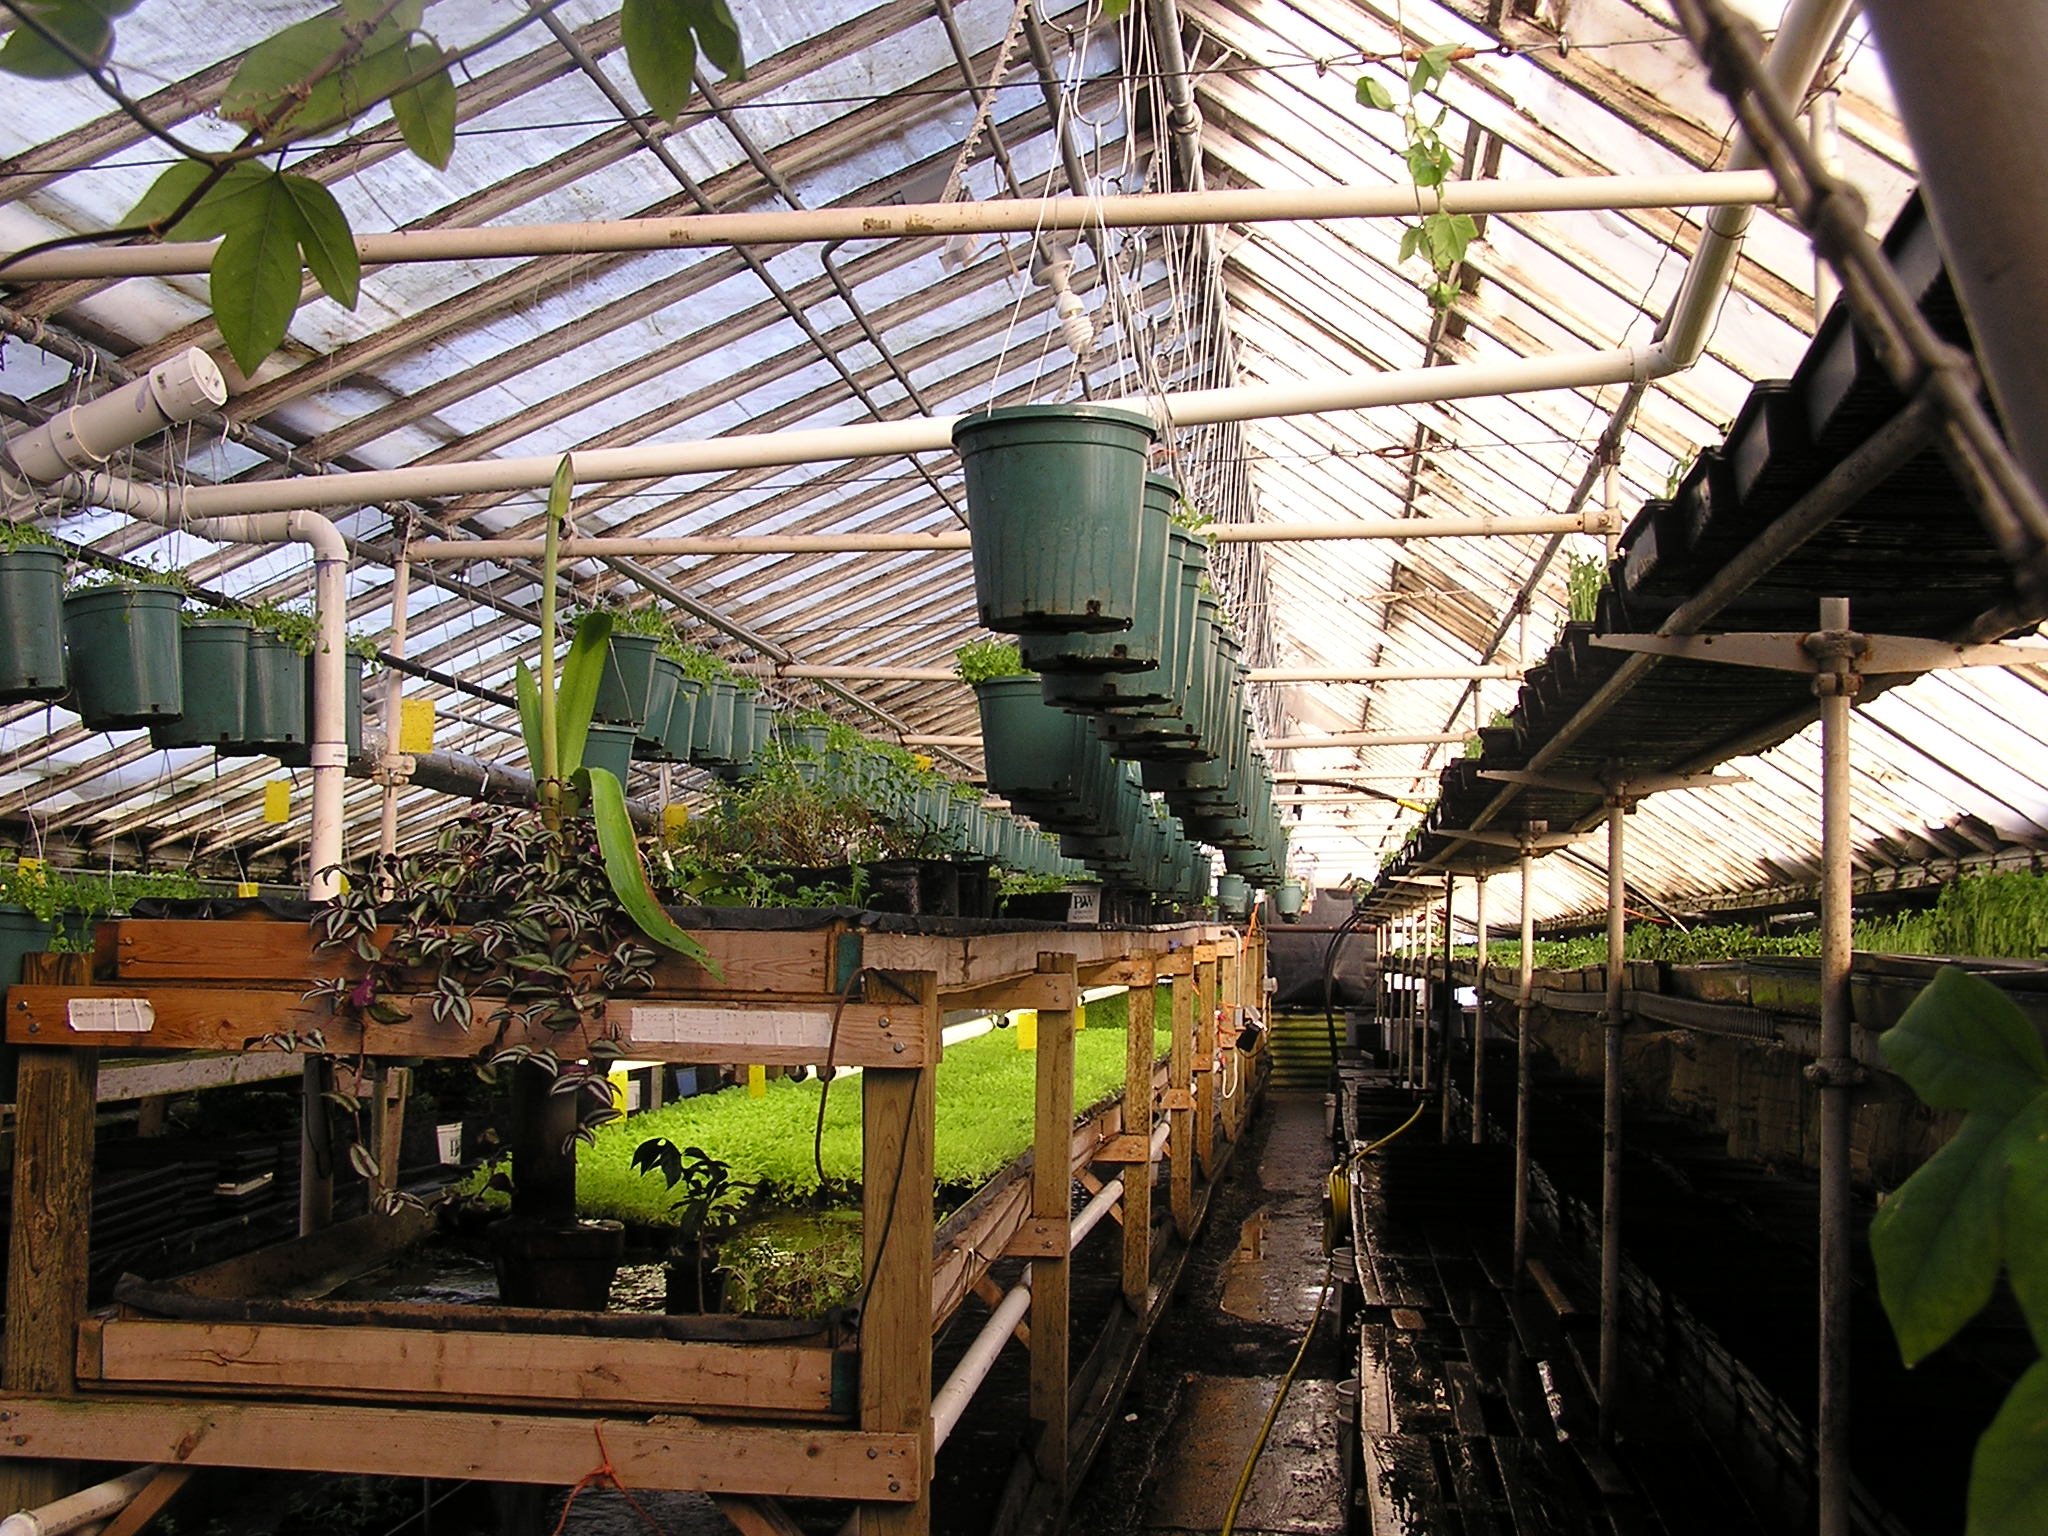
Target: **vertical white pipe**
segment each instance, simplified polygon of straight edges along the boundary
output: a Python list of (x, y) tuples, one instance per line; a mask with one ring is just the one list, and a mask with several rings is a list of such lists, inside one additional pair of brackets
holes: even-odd
[[(1807, 117), (1809, 139), (1824, 168), (1832, 174), (1840, 173), (1838, 117), (1839, 92), (1831, 88), (1821, 90), (1815, 95)], [(1817, 329), (1839, 293), (1839, 283), (1832, 268), (1816, 249), (1813, 259), (1813, 322)]]
[(1526, 1265), (1530, 1174), (1531, 1066), (1530, 1035), (1533, 1007), (1533, 913), (1532, 909), (1533, 855), (1525, 843), (1519, 861), (1520, 883), (1520, 920), (1517, 1005), (1517, 1065), (1514, 1194), (1512, 1257), (1513, 1284), (1518, 1290)]
[(1486, 992), (1488, 931), (1486, 905), (1487, 874), (1482, 868), (1475, 876), (1475, 924), (1477, 940), (1477, 957), (1475, 967), (1475, 1001), (1473, 1034), (1472, 1113), (1471, 1141), (1476, 1146), (1484, 1141), (1483, 1091), (1487, 996)]
[(1598, 1434), (1603, 1445), (1611, 1440), (1617, 1402), (1621, 1248), (1619, 1235), (1621, 1190), (1623, 1029), (1622, 982), (1625, 972), (1625, 866), (1624, 825), (1627, 803), (1618, 795), (1610, 799), (1608, 811), (1608, 936), (1606, 1007), (1604, 1019), (1603, 1120), (1598, 1380)]
[[(399, 785), (396, 775), (402, 758), (403, 680), (397, 668), (390, 668), (385, 679), (384, 702), (385, 747), (383, 765), (386, 775), (381, 806), (380, 853), (388, 858), (397, 853)], [(406, 654), (409, 613), (409, 582), (410, 562), (406, 554), (406, 540), (402, 537), (393, 564), (390, 655), (403, 660)]]
[[(1853, 660), (1829, 671), (1818, 676), (1823, 731), (1821, 1037), (1815, 1075), (1820, 1087), (1819, 1381), (1817, 1443), (1820, 1536), (1849, 1536), (1850, 1240), (1850, 1142), (1853, 1080), (1859, 1075), (1851, 1054), (1852, 874), (1851, 786), (1849, 752), (1854, 684)], [(1819, 606), (1821, 631), (1847, 633), (1851, 623), (1847, 598), (1824, 598)]]

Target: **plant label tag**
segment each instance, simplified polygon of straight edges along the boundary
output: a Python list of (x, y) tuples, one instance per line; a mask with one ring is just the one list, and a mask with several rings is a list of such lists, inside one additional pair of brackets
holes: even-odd
[(153, 1029), (154, 1011), (150, 1002), (143, 998), (71, 998), (67, 1005), (67, 1023), (74, 1032), (106, 1033), (146, 1033)]
[(1086, 886), (1070, 890), (1067, 922), (1071, 925), (1097, 925), (1100, 921), (1100, 891), (1098, 887)]
[(748, 1048), (772, 1047), (815, 1050), (822, 1061), (831, 1041), (832, 1015), (828, 1010), (771, 1012), (729, 1008), (640, 1004), (628, 1009), (628, 1036), (631, 1041), (695, 1047), (740, 1054), (706, 1057), (715, 1060), (745, 1060)]
[(427, 754), (434, 750), (436, 719), (435, 701), (427, 698), (405, 697), (400, 700), (400, 734), (399, 751), (410, 754)]

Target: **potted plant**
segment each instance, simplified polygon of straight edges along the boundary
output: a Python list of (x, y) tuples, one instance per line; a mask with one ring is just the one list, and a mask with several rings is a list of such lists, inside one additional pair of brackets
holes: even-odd
[[(1129, 630), (1024, 636), (1019, 645), (1025, 665), (1035, 672), (1153, 674), (1162, 667), (1170, 597), (1177, 599), (1178, 564), (1173, 542), (1173, 512), (1181, 499), (1178, 484), (1168, 476), (1147, 474), (1144, 484), (1137, 564), (1136, 608)], [(1157, 677), (1148, 679), (1150, 686), (1125, 686), (1109, 695), (1113, 698), (1157, 698)]]
[(179, 718), (151, 723), (151, 743), (159, 749), (209, 747), (225, 751), (240, 748), (246, 740), (248, 652), (255, 627), (249, 618), (232, 612), (204, 612), (187, 609), (181, 615), (180, 649), (184, 708)]
[(63, 637), (64, 552), (51, 536), (27, 523), (0, 522), (0, 703), (57, 700), (66, 690)]
[(679, 1191), (669, 1207), (675, 1227), (666, 1258), (666, 1310), (670, 1313), (699, 1313), (719, 1310), (724, 1279), (718, 1268), (715, 1238), (730, 1230), (754, 1191), (751, 1184), (733, 1179), (729, 1165), (696, 1146), (680, 1148), (663, 1136), (642, 1141), (633, 1154), (632, 1166), (641, 1173), (661, 1172), (670, 1191)]
[(978, 603), (982, 625), (997, 632), (1036, 634), (1130, 629), (1136, 614), (1146, 458), (1158, 431), (1148, 417), (1129, 410), (1093, 404), (1009, 406), (968, 414), (954, 427), (953, 440), (963, 463)]
[(657, 741), (666, 724), (666, 713), (673, 696), (673, 673), (656, 667), (665, 643), (672, 639), (672, 627), (665, 615), (651, 605), (639, 607), (614, 606), (596, 610), (608, 616), (611, 638), (592, 718), (603, 724), (653, 728)]
[(64, 599), (64, 632), (75, 705), (85, 726), (93, 731), (142, 727), (183, 713), (179, 614), (183, 601), (181, 575), (140, 570), (115, 574), (97, 568), (74, 581)]

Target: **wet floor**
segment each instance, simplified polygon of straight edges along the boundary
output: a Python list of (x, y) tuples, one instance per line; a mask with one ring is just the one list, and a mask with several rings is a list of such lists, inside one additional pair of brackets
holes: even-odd
[[(1331, 1158), (1320, 1095), (1269, 1094), (1214, 1200), (1174, 1304), (1160, 1322), (1117, 1424), (1077, 1497), (1067, 1528), (1094, 1536), (1146, 1536), (1218, 1532), (1258, 1433), (1316, 1310), (1329, 1268), (1322, 1246), (1321, 1191)], [(1345, 1530), (1345, 1498), (1338, 1447), (1339, 1381), (1348, 1375), (1333, 1291), (1248, 1486), (1235, 1525), (1242, 1536), (1337, 1536)]]

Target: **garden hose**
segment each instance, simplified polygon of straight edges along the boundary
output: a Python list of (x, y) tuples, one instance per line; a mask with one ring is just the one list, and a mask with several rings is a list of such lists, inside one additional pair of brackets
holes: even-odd
[(1268, 1441), (1273, 1426), (1289, 1392), (1325, 1309), (1334, 1278), (1335, 1264), (1334, 1255), (1327, 1264), (1316, 1307), (1294, 1357), (1281, 1381), (1273, 1403), (1266, 1414), (1252, 1448), (1243, 1466), (1218, 1536), (1232, 1536), (1237, 1518), (1256, 1466)]

